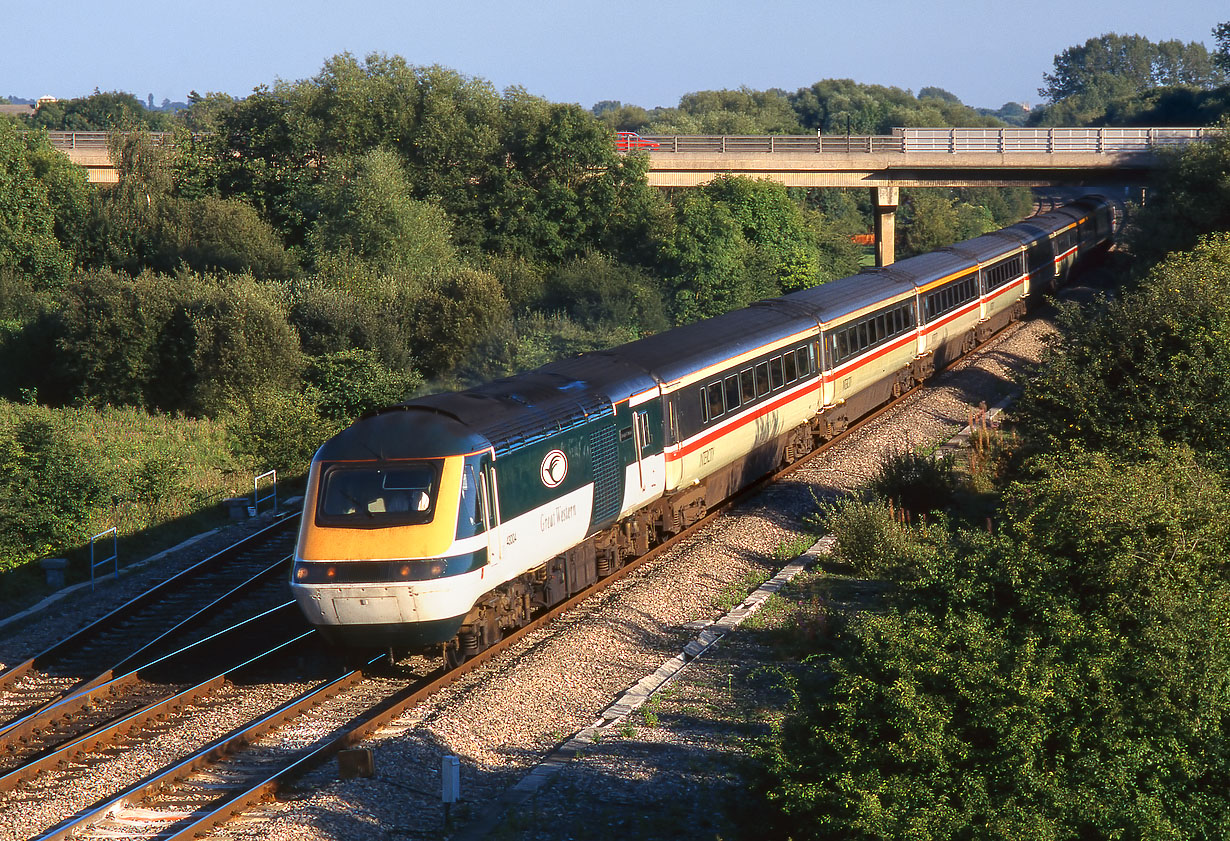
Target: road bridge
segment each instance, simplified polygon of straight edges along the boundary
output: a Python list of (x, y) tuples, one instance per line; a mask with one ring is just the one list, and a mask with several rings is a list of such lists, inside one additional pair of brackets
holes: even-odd
[(882, 136), (645, 136), (620, 134), (620, 150), (649, 153), (649, 184), (665, 188), (698, 186), (720, 175), (736, 175), (775, 181), (791, 187), (869, 187), (877, 210), (875, 235), (878, 265), (892, 263), (895, 244), (894, 220), (901, 187), (1048, 186), (1104, 187), (1143, 184), (1162, 159), (1162, 151), (1204, 139), (1212, 130), (1197, 128), (901, 128)]

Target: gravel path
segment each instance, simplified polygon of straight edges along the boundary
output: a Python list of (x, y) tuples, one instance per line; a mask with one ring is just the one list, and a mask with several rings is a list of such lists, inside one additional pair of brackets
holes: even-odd
[[(994, 403), (1010, 391), (1013, 374), (1038, 355), (1051, 323), (1036, 318), (924, 391), (913, 396), (788, 479), (770, 487), (681, 546), (655, 560), (395, 722), (364, 744), (375, 752), (376, 777), (339, 781), (335, 763), (311, 772), (272, 803), (223, 827), (217, 839), (363, 839), (469, 837), (557, 839), (733, 837), (745, 782), (745, 748), (764, 733), (785, 699), (774, 669), (789, 669), (756, 633), (736, 632), (692, 665), (669, 688), (570, 763), (531, 803), (493, 828), (478, 821), (485, 808), (572, 735), (589, 726), (616, 697), (678, 653), (696, 635), (699, 624), (717, 618), (781, 566), (781, 547), (797, 543), (816, 495), (853, 489), (874, 474), (886, 449), (936, 444), (967, 423), (972, 405)], [(52, 824), (91, 796), (64, 780), (52, 796), (0, 800), (0, 839), (28, 837), (27, 826)], [(65, 632), (63, 609), (0, 641), (0, 660), (16, 662)], [(440, 761), (446, 753), (460, 757), (462, 802), (454, 805), (448, 832), (440, 799)], [(83, 616), (141, 583), (136, 574), (98, 599), (77, 598), (72, 611)], [(58, 811), (53, 820), (35, 814), (44, 809)]]

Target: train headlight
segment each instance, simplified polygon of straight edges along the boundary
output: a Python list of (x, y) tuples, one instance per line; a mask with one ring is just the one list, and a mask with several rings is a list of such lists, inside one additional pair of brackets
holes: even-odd
[(442, 560), (434, 560), (429, 563), (428, 568), (429, 578), (435, 578), (442, 577), (447, 569), (448, 565), (446, 561), (441, 559)]

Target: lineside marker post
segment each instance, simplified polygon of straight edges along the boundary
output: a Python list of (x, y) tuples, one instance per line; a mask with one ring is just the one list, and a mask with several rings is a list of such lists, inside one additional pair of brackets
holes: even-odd
[(460, 792), (459, 759), (456, 755), (447, 755), (442, 758), (441, 768), (442, 798), (444, 808), (445, 828), (451, 828), (451, 804), (458, 801)]

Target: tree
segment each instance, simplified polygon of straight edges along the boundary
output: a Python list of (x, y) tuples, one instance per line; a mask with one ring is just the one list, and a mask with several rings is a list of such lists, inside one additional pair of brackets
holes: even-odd
[(42, 104), (31, 118), (32, 125), (50, 130), (63, 131), (106, 131), (139, 129), (151, 131), (169, 131), (178, 124), (171, 113), (147, 110), (143, 104), (132, 94), (124, 92), (100, 92), (96, 89), (89, 97), (63, 100)]
[(1050, 107), (1037, 110), (1028, 121), (1033, 125), (1084, 124), (1098, 119), (1112, 106), (1122, 109), (1151, 89), (1164, 86), (1185, 86), (1205, 90), (1223, 84), (1229, 76), (1214, 62), (1203, 43), (1171, 41), (1155, 43), (1139, 35), (1124, 36), (1112, 33), (1089, 39), (1083, 45), (1071, 47), (1054, 58), (1054, 73), (1044, 74), (1045, 86), (1038, 91), (1050, 103)]
[(743, 239), (753, 248), (748, 260), (762, 267), (767, 277), (753, 284), (756, 295), (763, 296), (795, 291), (815, 285), (819, 278), (819, 260), (815, 240), (807, 225), (801, 205), (790, 197), (785, 187), (772, 181), (720, 176), (702, 187), (713, 199), (726, 205), (742, 228)]
[(409, 346), (410, 326), (403, 318), (390, 316), (390, 309), (400, 315), (401, 305), (389, 302), (400, 298), (388, 284), (381, 285), (367, 267), (358, 267), (359, 273), (344, 274), (331, 264), (324, 274), (294, 280), (289, 286), (288, 319), (300, 337), (302, 349), (311, 357), (329, 356), (355, 349), (374, 353), (384, 367), (393, 370), (408, 370), (415, 366)]
[(746, 262), (750, 249), (737, 219), (725, 204), (715, 200), (705, 190), (693, 190), (683, 195), (676, 205), (674, 226), (661, 243), (661, 253), (673, 298), (672, 307), (675, 323), (681, 324), (720, 314), (748, 304), (758, 297), (747, 276)]
[(942, 88), (931, 86), (927, 86), (920, 89), (917, 95), (919, 100), (930, 98), (938, 99), (948, 103), (959, 105), (961, 101), (956, 95)]
[(1216, 837), (1225, 832), (1230, 815), (1220, 791), (1226, 780), (1230, 641), (1221, 630), (1230, 597), (1226, 566), (1230, 529), (1230, 498), (1223, 477), (1201, 465), (1189, 450), (1162, 448), (1141, 459), (1068, 452), (1037, 463), (1034, 478), (1015, 487), (1006, 505), (1007, 526), (996, 536), (935, 525), (913, 530), (885, 513), (873, 521), (859, 504), (845, 506), (836, 525), (838, 561), (859, 562), (848, 550), (869, 543), (869, 530), (882, 532), (870, 557), (893, 588), (890, 609), (861, 611), (838, 625), (829, 647), (797, 672), (795, 704), (764, 754), (770, 822), (761, 833), (794, 839)]
[(151, 411), (176, 412), (199, 417), (217, 417), (227, 409), (265, 390), (297, 391), (305, 363), (277, 285), (259, 284), (249, 276), (202, 277), (186, 273), (171, 277), (145, 273), (134, 278), (103, 271), (77, 278), (25, 333), (26, 351), (41, 354), (40, 364), (27, 371), (17, 386), (36, 386), (44, 403), (139, 406)]
[(315, 398), (319, 413), (328, 420), (342, 424), (349, 423), (364, 412), (396, 404), (405, 400), (423, 381), (414, 371), (393, 370), (383, 364), (375, 352), (354, 348), (324, 355), (310, 361), (305, 377), (310, 396)]
[(652, 116), (645, 108), (634, 105), (621, 103), (617, 101), (602, 101), (594, 105), (591, 111), (603, 124), (613, 131), (625, 131), (642, 132), (650, 122)]
[(1217, 48), (1212, 59), (1225, 74), (1230, 75), (1230, 22), (1222, 22), (1215, 27), (1213, 32)]
[(455, 258), (450, 223), (443, 210), (434, 202), (414, 199), (404, 168), (396, 154), (385, 148), (375, 148), (355, 158), (342, 158), (335, 161), (321, 187), (319, 220), (310, 240), (317, 252), (351, 256), (365, 261), (378, 272), (428, 273), (449, 263)]
[(193, 132), (212, 133), (219, 130), (221, 117), (236, 106), (236, 101), (230, 94), (211, 92), (201, 95), (195, 89), (188, 93), (188, 107), (180, 111), (180, 118), (186, 128)]
[(664, 215), (664, 204), (643, 177), (648, 165), (644, 155), (618, 156), (609, 129), (577, 106), (552, 104), (514, 88), (505, 92), (502, 105), (504, 123), (500, 143), (506, 151), (503, 164), (492, 169), (482, 189), (483, 216), (478, 218), (485, 228), (483, 244), (490, 251), (558, 263), (598, 249), (633, 261), (649, 259), (648, 242), (656, 222)]
[(293, 90), (285, 84), (272, 89), (262, 86), (243, 99), (231, 102), (218, 97), (201, 106), (200, 120), (214, 128), (201, 138), (176, 145), (186, 152), (175, 164), (183, 184), (183, 176), (191, 174), (187, 188), (191, 197), (204, 194), (243, 200), (256, 208), (261, 217), (269, 221), (289, 246), (303, 246), (315, 219), (314, 206), (317, 183), (325, 168), (320, 151), (311, 145)]
[(1106, 101), (1119, 94), (1136, 93), (1154, 85), (1153, 64), (1157, 47), (1143, 36), (1124, 36), (1112, 33), (1087, 40), (1084, 45), (1070, 47), (1054, 57), (1054, 72), (1044, 74), (1045, 87), (1039, 89), (1038, 93), (1052, 103), (1071, 97), (1097, 95)]
[(1212, 133), (1204, 142), (1191, 144), (1165, 158), (1163, 167), (1155, 174), (1149, 201), (1142, 209), (1128, 234), (1132, 251), (1148, 263), (1157, 261), (1169, 253), (1191, 248), (1203, 233), (1230, 230), (1230, 138), (1226, 131), (1230, 126), (1230, 119), (1224, 118), (1221, 124), (1222, 131)]
[(562, 311), (586, 326), (597, 328), (607, 325), (614, 325), (629, 329), (633, 335), (658, 332), (669, 327), (661, 290), (653, 278), (635, 269), (621, 265), (602, 255), (590, 254), (566, 263), (554, 272), (546, 283), (545, 293), (538, 306), (546, 312)]
[(962, 104), (951, 95), (943, 96), (939, 88), (927, 88), (929, 96), (916, 98), (907, 91), (893, 87), (860, 84), (850, 80), (822, 80), (806, 88), (800, 89), (788, 97), (804, 129), (810, 131), (820, 130), (823, 134), (889, 134), (894, 127), (950, 125), (959, 126), (999, 126), (999, 121)]
[(210, 195), (190, 200), (180, 199), (171, 203), (168, 209), (167, 227), (155, 267), (169, 272), (184, 264), (198, 272), (206, 274), (213, 272), (248, 273), (259, 279), (286, 279), (295, 275), (299, 268), (284, 247), (278, 235), (253, 207), (240, 199), (220, 199)]
[(1221, 460), (1230, 449), (1230, 405), (1224, 384), (1230, 373), (1230, 233), (1206, 236), (1193, 251), (1176, 253), (1152, 269), (1136, 288), (1089, 311), (1070, 310), (1064, 318), (1067, 328), (1035, 375), (1026, 382), (1024, 392), (1016, 410), (1024, 427), (1035, 431), (1040, 447), (1061, 450), (1075, 443), (1088, 449), (1134, 452), (1149, 438), (1185, 444), (1208, 457)]
[(80, 248), (88, 195), (84, 171), (68, 163), (64, 156), (51, 147), (45, 135), (34, 133), (23, 135), (8, 122), (0, 124), (0, 269), (9, 268), (20, 272), (40, 285), (55, 285), (65, 279)]
[(960, 227), (955, 201), (945, 190), (925, 189), (908, 190), (897, 213), (900, 223), (898, 234), (900, 256), (909, 256), (928, 252), (958, 242)]

